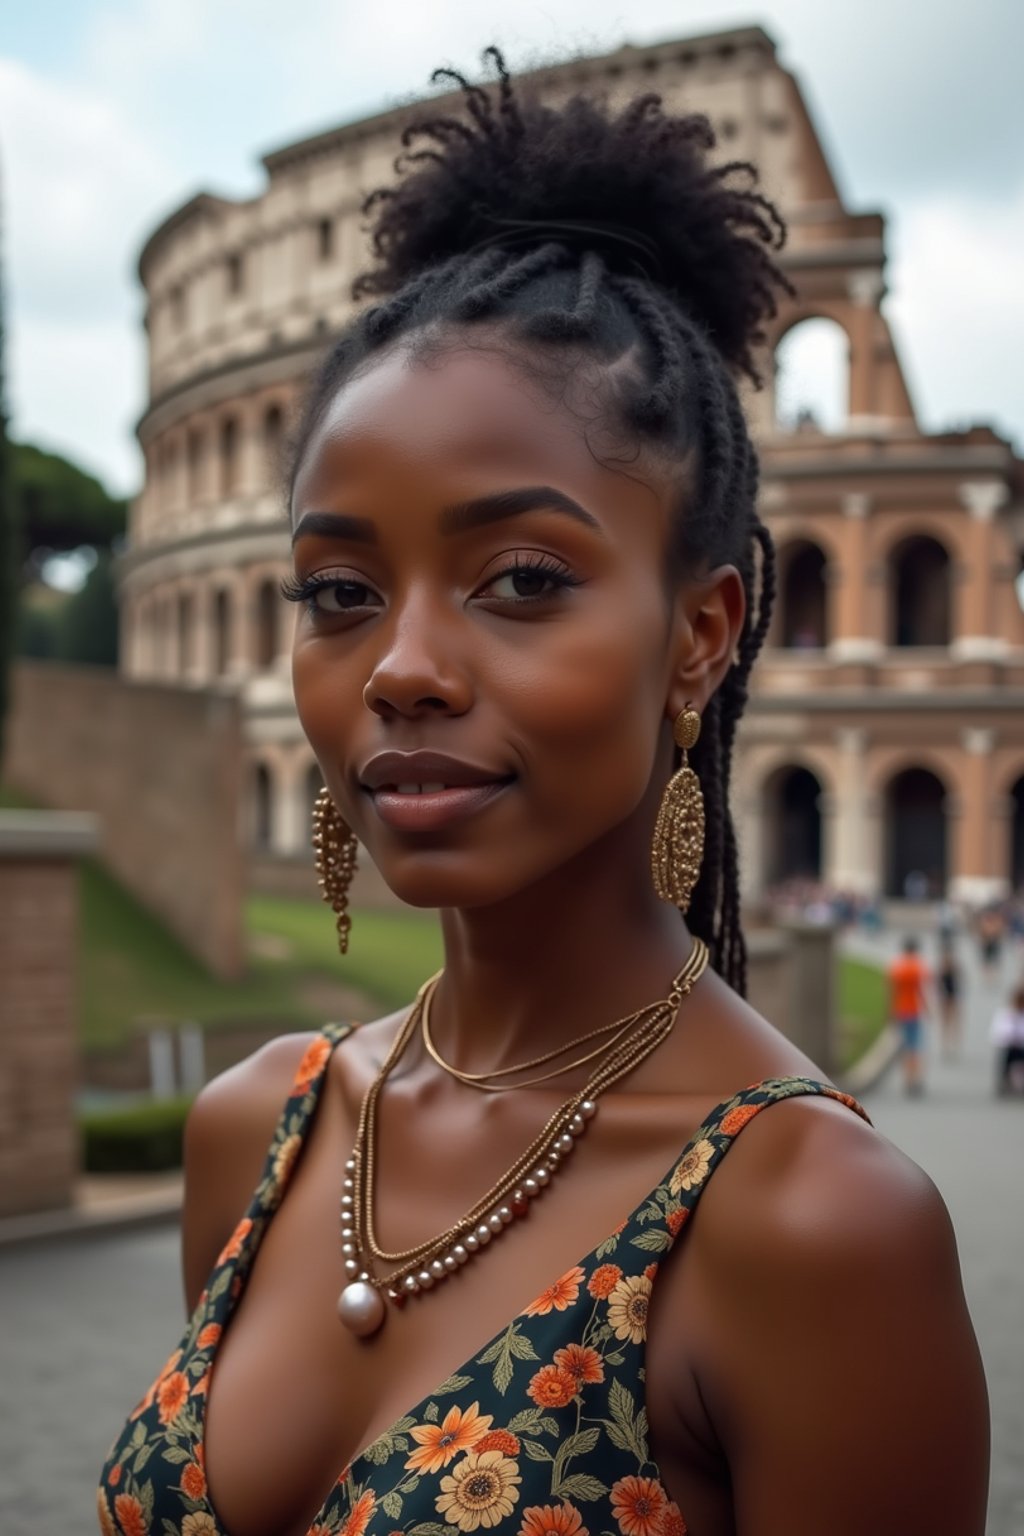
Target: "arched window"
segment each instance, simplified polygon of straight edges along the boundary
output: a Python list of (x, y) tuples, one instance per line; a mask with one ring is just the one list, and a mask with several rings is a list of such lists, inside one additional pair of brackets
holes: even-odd
[(194, 635), (193, 602), (191, 594), (183, 593), (178, 596), (177, 609), (177, 642), (179, 675), (187, 675), (192, 668), (194, 655)]
[(886, 888), (888, 896), (917, 900), (942, 898), (945, 894), (947, 877), (946, 789), (936, 775), (924, 768), (909, 768), (898, 774), (890, 781), (885, 794), (885, 818), (887, 855)]
[(807, 540), (790, 545), (782, 553), (781, 606), (778, 625), (779, 643), (786, 648), (800, 650), (814, 650), (824, 648), (829, 641), (827, 602), (827, 560), (821, 548)]
[(187, 441), (187, 494), (189, 505), (193, 506), (201, 499), (203, 488), (202, 484), (203, 464), (205, 452), (205, 433), (200, 429), (194, 428), (189, 431)]
[(1012, 889), (1016, 892), (1024, 892), (1024, 775), (1011, 788), (1011, 802), (1012, 806), (1011, 819), (1011, 879)]
[(269, 768), (261, 763), (255, 767), (252, 783), (252, 826), (253, 846), (257, 851), (266, 852), (273, 847), (273, 782)]
[(822, 871), (821, 785), (816, 776), (804, 766), (790, 766), (778, 770), (766, 784), (764, 824), (768, 841), (766, 867), (769, 885), (777, 886), (793, 879), (820, 879)]
[(781, 339), (775, 353), (775, 418), (777, 430), (787, 432), (812, 431), (835, 433), (846, 429), (849, 411), (849, 343), (845, 332), (837, 322), (823, 318), (811, 318), (795, 324)]
[(896, 647), (942, 647), (948, 645), (951, 637), (951, 573), (948, 553), (942, 544), (930, 537), (914, 536), (899, 543), (890, 555), (890, 641)]
[(273, 581), (267, 580), (261, 583), (257, 592), (256, 611), (256, 650), (257, 666), (263, 670), (273, 665), (278, 654), (279, 644), (278, 628), (279, 612), (278, 592)]
[(275, 404), (268, 407), (265, 413), (263, 423), (263, 435), (264, 457), (268, 479), (273, 486), (281, 476), (284, 435), (284, 416), (281, 407)]
[(220, 437), (221, 495), (226, 498), (234, 494), (237, 489), (238, 473), (238, 426), (234, 417), (228, 417), (221, 424)]
[(230, 665), (231, 657), (231, 595), (226, 589), (219, 589), (215, 595), (213, 621), (214, 637), (214, 671), (217, 676), (225, 675)]
[(334, 256), (335, 234), (335, 228), (333, 219), (325, 217), (318, 221), (316, 228), (317, 256), (322, 263), (328, 261)]

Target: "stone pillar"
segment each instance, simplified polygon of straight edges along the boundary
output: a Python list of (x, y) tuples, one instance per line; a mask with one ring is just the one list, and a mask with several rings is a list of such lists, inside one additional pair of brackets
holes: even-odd
[(200, 683), (208, 683), (214, 679), (214, 587), (207, 581), (197, 585), (193, 618), (195, 630), (194, 642), (195, 678)]
[(872, 423), (878, 414), (875, 368), (876, 327), (878, 308), (885, 287), (881, 271), (873, 268), (851, 272), (847, 280), (847, 290), (852, 301), (850, 316), (850, 355), (848, 421), (850, 431)]
[(293, 857), (305, 853), (309, 842), (310, 832), (307, 824), (305, 802), (305, 783), (306, 761), (299, 751), (280, 763), (274, 779), (276, 804), (273, 827), (272, 847), (275, 853)]
[(0, 992), (0, 1217), (70, 1206), (80, 1163), (75, 1107), (77, 1079), (77, 861), (96, 850), (98, 838), (96, 817), (78, 814), (0, 811), (0, 975), (4, 979)]
[(826, 882), (833, 888), (871, 896), (877, 889), (877, 871), (872, 861), (872, 842), (868, 828), (868, 798), (866, 780), (866, 759), (867, 733), (862, 727), (837, 729), (835, 736), (839, 759), (834, 792), (829, 798), (833, 813), (831, 820), (832, 833), (825, 871)]
[(955, 634), (950, 649), (957, 660), (997, 660), (1005, 656), (1006, 642), (993, 633), (997, 623), (994, 600), (995, 532), (995, 516), (1008, 495), (1005, 482), (962, 482), (959, 488), (960, 498), (968, 513), (968, 550), (966, 580), (955, 589), (958, 597)]
[(1007, 893), (1008, 882), (995, 873), (994, 842), (995, 808), (993, 804), (992, 753), (995, 737), (990, 729), (968, 728), (962, 734), (963, 755), (957, 795), (957, 815), (952, 827), (950, 896), (975, 906), (982, 905)]
[(831, 614), (834, 631), (829, 646), (829, 657), (839, 661), (863, 662), (876, 659), (884, 647), (881, 638), (870, 633), (867, 594), (867, 522), (871, 512), (871, 498), (862, 493), (848, 493), (842, 499), (842, 565), (839, 581), (829, 590), (832, 601)]

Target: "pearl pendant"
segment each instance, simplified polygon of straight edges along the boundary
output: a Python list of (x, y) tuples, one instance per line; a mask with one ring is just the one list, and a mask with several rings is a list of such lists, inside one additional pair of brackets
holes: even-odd
[(377, 1289), (365, 1281), (358, 1280), (345, 1286), (338, 1297), (337, 1310), (342, 1324), (358, 1337), (367, 1337), (379, 1330), (386, 1316), (386, 1303)]

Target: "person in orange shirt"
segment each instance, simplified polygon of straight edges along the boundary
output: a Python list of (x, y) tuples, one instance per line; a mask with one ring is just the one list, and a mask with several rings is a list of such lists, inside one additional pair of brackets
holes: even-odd
[(901, 1057), (905, 1091), (908, 1096), (920, 1096), (924, 1091), (922, 1043), (923, 1020), (927, 1005), (925, 989), (930, 979), (927, 967), (920, 955), (918, 941), (911, 936), (904, 940), (902, 954), (892, 962), (889, 971), (890, 997), (890, 1016), (901, 1032), (902, 1042)]

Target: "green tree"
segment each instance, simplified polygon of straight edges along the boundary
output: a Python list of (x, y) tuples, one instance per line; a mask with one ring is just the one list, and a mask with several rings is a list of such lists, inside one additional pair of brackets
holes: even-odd
[(47, 558), (52, 554), (89, 546), (107, 549), (126, 532), (127, 502), (109, 495), (99, 481), (62, 456), (26, 443), (11, 444), (11, 469), (12, 489), (29, 559), (28, 580), (38, 576)]
[(59, 611), (56, 622), (56, 657), (64, 661), (116, 667), (118, 656), (118, 610), (113, 572), (113, 557), (109, 551), (100, 550), (97, 561), (81, 590), (69, 596)]

